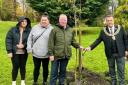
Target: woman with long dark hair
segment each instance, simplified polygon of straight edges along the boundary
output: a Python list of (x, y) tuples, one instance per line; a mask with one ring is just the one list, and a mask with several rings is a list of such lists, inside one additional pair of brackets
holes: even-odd
[(16, 80), (18, 72), (19, 68), (20, 69), (21, 81), (21, 85), (25, 85), (25, 80), (26, 66), (27, 56), (28, 58), (27, 49), (26, 51), (27, 43), (28, 35), (29, 35), (31, 28), (31, 23), (29, 19), (25, 17), (20, 17), (16, 26), (11, 28), (8, 32), (6, 36), (6, 50), (8, 54), (8, 57), (11, 58), (12, 64), (12, 85), (16, 85)]

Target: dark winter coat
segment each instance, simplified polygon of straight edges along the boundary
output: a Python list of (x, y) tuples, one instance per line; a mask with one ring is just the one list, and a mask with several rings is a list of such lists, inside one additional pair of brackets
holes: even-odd
[(31, 23), (29, 19), (25, 17), (20, 17), (16, 26), (11, 28), (8, 32), (6, 36), (5, 45), (6, 43), (6, 49), (7, 53), (16, 53), (17, 46), (15, 45), (19, 44), (20, 38), (20, 33), (19, 26), (21, 22), (25, 19), (27, 20), (27, 25), (24, 31), (23, 32), (22, 39), (22, 43), (24, 46), (24, 48), (23, 48), (27, 54), (26, 48), (27, 46), (27, 41), (31, 28)]

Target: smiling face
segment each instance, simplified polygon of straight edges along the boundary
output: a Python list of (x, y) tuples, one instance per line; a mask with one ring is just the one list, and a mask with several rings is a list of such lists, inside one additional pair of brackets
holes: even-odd
[(106, 25), (111, 28), (114, 24), (114, 17), (113, 16), (109, 16), (107, 17), (106, 18)]
[(40, 21), (41, 26), (43, 27), (47, 27), (49, 24), (49, 20), (47, 16), (42, 16), (42, 17)]
[(60, 26), (65, 27), (67, 26), (67, 16), (63, 14), (59, 16), (59, 22)]

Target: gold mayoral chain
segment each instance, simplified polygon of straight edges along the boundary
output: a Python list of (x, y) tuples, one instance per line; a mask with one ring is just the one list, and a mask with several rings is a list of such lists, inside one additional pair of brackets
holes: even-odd
[(116, 40), (115, 35), (117, 35), (119, 33), (120, 29), (120, 25), (118, 25), (118, 28), (116, 32), (112, 33), (112, 34), (107, 32), (106, 28), (104, 28), (104, 31), (107, 36), (111, 36), (113, 40)]

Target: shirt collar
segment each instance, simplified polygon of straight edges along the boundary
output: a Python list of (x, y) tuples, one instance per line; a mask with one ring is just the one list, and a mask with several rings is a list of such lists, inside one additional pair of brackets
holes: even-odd
[(113, 24), (112, 28), (108, 27), (110, 33), (111, 33), (111, 29), (114, 34), (114, 30), (115, 28)]

